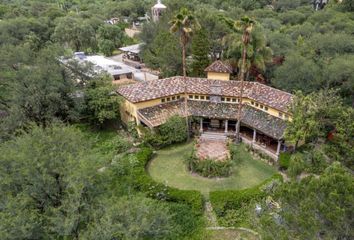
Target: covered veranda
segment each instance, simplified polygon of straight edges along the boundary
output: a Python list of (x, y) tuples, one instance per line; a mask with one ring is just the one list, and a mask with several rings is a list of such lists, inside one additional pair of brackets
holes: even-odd
[[(240, 131), (240, 135), (244, 143), (250, 145), (256, 149), (265, 153), (272, 157), (273, 159), (277, 159), (282, 149), (284, 149), (282, 140), (271, 137), (256, 129), (241, 123)], [(199, 133), (208, 132), (217, 132), (228, 136), (232, 138), (235, 137), (237, 120), (221, 119), (199, 118)]]
[[(240, 134), (244, 143), (251, 145), (256, 149), (262, 151), (276, 160), (282, 148), (282, 139), (286, 126), (286, 122), (279, 118), (270, 115), (265, 112), (256, 109), (245, 105), (242, 109), (242, 114)], [(201, 132), (212, 131), (231, 137), (235, 136), (237, 109), (237, 104), (219, 103), (215, 103), (204, 101), (200, 101), (188, 100), (187, 114), (195, 120), (192, 126), (192, 130)], [(138, 110), (138, 120), (144, 123), (151, 128), (161, 125), (171, 116), (175, 115), (186, 116), (185, 107), (182, 100), (162, 104)]]

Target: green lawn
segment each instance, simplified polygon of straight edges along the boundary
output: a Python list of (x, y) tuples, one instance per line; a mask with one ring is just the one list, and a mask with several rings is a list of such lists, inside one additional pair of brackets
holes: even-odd
[(198, 190), (205, 194), (211, 191), (219, 190), (248, 188), (256, 185), (275, 174), (276, 170), (262, 161), (253, 159), (251, 155), (246, 151), (243, 145), (240, 146), (239, 154), (242, 159), (242, 162), (234, 167), (233, 173), (230, 177), (218, 179), (210, 179), (198, 176), (187, 171), (186, 166), (183, 159), (191, 153), (193, 147), (193, 143), (188, 143), (163, 149), (157, 152), (157, 156), (151, 162), (148, 169), (152, 178), (159, 182), (166, 183), (167, 185), (181, 189), (190, 190)]

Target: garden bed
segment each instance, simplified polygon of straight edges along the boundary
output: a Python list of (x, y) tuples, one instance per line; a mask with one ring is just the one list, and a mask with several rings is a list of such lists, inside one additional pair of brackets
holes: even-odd
[(228, 148), (227, 143), (222, 141), (198, 140), (190, 156), (186, 158), (185, 163), (188, 170), (192, 173), (198, 174), (203, 177), (211, 178), (220, 177), (227, 177), (231, 174), (232, 170), (232, 165)]
[(159, 182), (164, 183), (169, 186), (187, 190), (197, 190), (206, 194), (211, 191), (241, 189), (252, 187), (262, 182), (270, 177), (277, 172), (276, 169), (261, 161), (253, 159), (242, 144), (235, 149), (239, 160), (234, 161), (241, 161), (232, 167), (232, 172), (230, 176), (226, 178), (207, 178), (199, 176), (195, 174), (191, 174), (186, 167), (185, 160), (193, 148), (193, 142), (189, 142), (191, 143), (176, 145), (157, 151), (156, 156), (154, 157), (149, 165), (148, 171), (152, 178)]

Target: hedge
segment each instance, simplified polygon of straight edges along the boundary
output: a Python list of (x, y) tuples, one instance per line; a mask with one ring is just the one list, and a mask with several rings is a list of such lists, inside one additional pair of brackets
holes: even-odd
[(281, 169), (285, 169), (285, 170), (289, 168), (290, 164), (290, 162), (291, 154), (286, 152), (282, 152), (284, 153), (280, 153), (279, 158), (279, 166)]
[(217, 191), (210, 192), (210, 200), (214, 210), (218, 217), (223, 217), (228, 210), (236, 210), (240, 209), (243, 205), (248, 203), (252, 200), (256, 200), (265, 197), (266, 193), (260, 188), (274, 179), (278, 179), (282, 180), (282, 176), (279, 174), (274, 174), (271, 178), (264, 181), (260, 184), (254, 187), (246, 189), (241, 190), (237, 190)]
[(146, 167), (153, 155), (153, 150), (148, 147), (143, 147), (136, 153), (137, 161), (136, 165), (134, 167), (133, 172), (134, 176), (133, 181), (133, 185), (136, 190), (143, 192), (149, 197), (156, 199), (179, 203), (187, 204), (194, 210), (196, 214), (203, 214), (203, 199), (202, 195), (199, 191), (187, 190), (182, 190), (170, 187), (155, 181), (149, 176), (146, 170)]

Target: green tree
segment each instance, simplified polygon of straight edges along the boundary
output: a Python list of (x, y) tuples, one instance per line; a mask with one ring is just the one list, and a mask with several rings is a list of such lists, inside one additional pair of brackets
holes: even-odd
[(340, 2), (343, 6), (341, 7), (346, 11), (354, 11), (354, 1), (352, 0), (344, 0)]
[(242, 117), (242, 102), (244, 87), (245, 74), (247, 70), (247, 57), (250, 50), (251, 38), (253, 29), (256, 23), (254, 20), (246, 16), (237, 21), (234, 21), (230, 19), (222, 19), (227, 22), (229, 26), (233, 31), (242, 33), (242, 37), (240, 42), (241, 48), (241, 57), (239, 62), (239, 66), (240, 70), (239, 79), (241, 83), (240, 90), (240, 102), (238, 105), (238, 111), (237, 118), (238, 120), (236, 126), (236, 140), (239, 141), (240, 139), (240, 125)]
[(173, 116), (167, 120), (164, 124), (159, 127), (159, 133), (167, 144), (178, 143), (185, 141), (187, 138), (186, 131), (187, 133), (187, 127), (185, 123), (181, 117), (177, 116)]
[(63, 44), (67, 45), (76, 51), (95, 51), (97, 48), (96, 37), (96, 33), (94, 28), (86, 21), (80, 18), (76, 17), (68, 16), (59, 19), (57, 24), (55, 28), (54, 34), (52, 36), (53, 39)]
[(332, 59), (328, 62), (330, 63), (325, 66), (324, 72), (324, 76), (327, 78), (324, 78), (326, 88), (339, 88), (340, 94), (345, 100), (348, 105), (354, 106), (354, 55), (343, 55)]
[(6, 95), (3, 96), (0, 108), (9, 114), (6, 118), (2, 119), (1, 130), (5, 133), (10, 133), (20, 127), (25, 127), (29, 122), (33, 122), (44, 127), (57, 118), (64, 120), (74, 120), (78, 118), (78, 111), (74, 94), (74, 83), (63, 67), (58, 61), (56, 57), (60, 54), (60, 50), (54, 46), (41, 49), (39, 53), (34, 52), (27, 47), (5, 47), (0, 50), (2, 54), (6, 57), (2, 65), (0, 77), (3, 90)]
[(180, 75), (182, 71), (182, 63), (180, 55), (180, 51), (178, 47), (178, 41), (174, 35), (165, 30), (161, 30), (156, 36), (151, 43), (144, 46), (142, 52), (142, 56), (146, 65), (152, 68), (159, 69), (163, 77), (166, 77)]
[(173, 231), (174, 226), (171, 217), (168, 213), (168, 208), (165, 206), (153, 200), (138, 196), (130, 196), (132, 197), (113, 198), (106, 201), (94, 215), (95, 220), (93, 224), (89, 225), (88, 231), (84, 233), (85, 238), (95, 240), (118, 239), (130, 240), (147, 239), (166, 239)]
[(98, 45), (101, 52), (108, 56), (112, 55), (113, 51), (117, 48), (121, 47), (123, 43), (124, 37), (124, 33), (118, 26), (114, 25), (105, 24), (105, 25), (100, 26), (98, 30)]
[(210, 52), (212, 62), (216, 60), (222, 55), (222, 53), (225, 48), (224, 40), (225, 36), (231, 32), (226, 23), (222, 21), (219, 21), (218, 17), (221, 12), (216, 9), (209, 8), (205, 7), (202, 7), (197, 9), (195, 13), (202, 28), (204, 30), (207, 32), (207, 38), (209, 42)]
[(204, 29), (200, 29), (202, 30), (197, 31), (192, 41), (192, 59), (193, 61), (191, 65), (191, 69), (192, 75), (198, 77), (205, 76), (205, 74), (204, 69), (208, 66), (210, 62), (209, 58), (210, 48), (210, 44), (207, 33)]
[(187, 73), (186, 55), (186, 51), (187, 45), (190, 41), (194, 30), (199, 28), (199, 24), (195, 17), (188, 9), (184, 8), (182, 8), (172, 19), (170, 22), (171, 26), (170, 30), (172, 33), (176, 33), (179, 35), (181, 47), (182, 47), (182, 58), (183, 72), (183, 76), (186, 77)]
[(260, 222), (260, 230), (265, 239), (350, 239), (354, 237), (354, 233), (352, 228), (352, 224), (354, 201), (353, 193), (354, 189), (354, 182), (352, 174), (350, 173), (337, 162), (333, 164), (325, 170), (324, 174), (318, 177), (311, 176), (304, 179), (299, 182), (295, 181), (281, 185), (275, 194), (275, 199), (280, 205), (280, 211), (276, 212), (272, 210), (265, 211), (262, 216)]
[(272, 84), (276, 87), (284, 90), (289, 92), (299, 90), (303, 91), (305, 93), (309, 93), (320, 88), (321, 84), (321, 74), (320, 69), (313, 60), (308, 58), (304, 57), (297, 53), (293, 53), (285, 58), (285, 62), (279, 67), (275, 71), (275, 75), (272, 80)]
[[(266, 63), (272, 62), (272, 57), (273, 53), (271, 49), (266, 45), (266, 40), (263, 32), (257, 23), (254, 29), (251, 33), (250, 40), (249, 44), (247, 48), (245, 67), (245, 72), (247, 81), (249, 78), (249, 72), (252, 67), (256, 68), (264, 72), (266, 69)], [(235, 41), (231, 35), (232, 41), (231, 45), (226, 53), (227, 57), (237, 61), (240, 70), (242, 65), (243, 43), (239, 41)]]
[(300, 141), (308, 142), (312, 137), (318, 134), (319, 129), (319, 125), (316, 119), (315, 114), (315, 104), (310, 96), (306, 96), (301, 93), (303, 92), (297, 92), (290, 109), (292, 116), (292, 121), (288, 123), (288, 125), (285, 134), (287, 140), (291, 142), (295, 143), (295, 147), (296, 149)]
[(1, 195), (0, 200), (2, 204), (0, 215), (0, 234), (2, 239), (47, 239), (53, 237), (62, 237), (77, 238), (81, 229), (87, 221), (89, 216), (89, 205), (95, 193), (92, 191), (94, 175), (98, 175), (95, 167), (96, 159), (93, 154), (89, 154), (91, 150), (90, 145), (82, 134), (74, 128), (61, 125), (54, 125), (43, 129), (39, 127), (33, 127), (29, 132), (0, 145), (1, 152), (0, 161), (0, 175), (2, 179), (0, 186)]
[(88, 81), (88, 84), (84, 87), (85, 110), (84, 114), (89, 120), (92, 124), (100, 126), (108, 120), (118, 119), (119, 115), (119, 97), (114, 92), (115, 89), (112, 84), (112, 80), (107, 76), (98, 76)]
[(101, 52), (106, 56), (111, 56), (116, 48), (114, 42), (110, 40), (106, 39), (100, 39), (98, 43), (98, 45), (100, 52)]
[(352, 155), (354, 154), (353, 149), (354, 144), (351, 139), (354, 133), (354, 125), (352, 120), (354, 113), (353, 108), (343, 105), (342, 99), (338, 96), (337, 92), (333, 90), (321, 90), (321, 91), (307, 95), (306, 96), (298, 92), (289, 111), (292, 113), (292, 121), (289, 122), (285, 133), (285, 137), (289, 142), (294, 142), (296, 146), (300, 142), (304, 143), (306, 147), (317, 151), (319, 147), (328, 163), (335, 161), (339, 161), (352, 170), (354, 166)]

